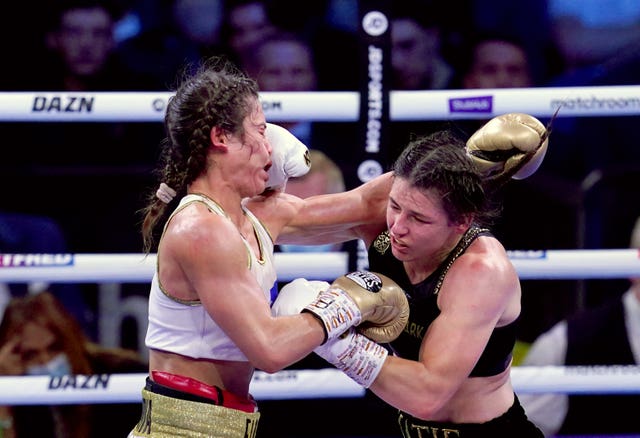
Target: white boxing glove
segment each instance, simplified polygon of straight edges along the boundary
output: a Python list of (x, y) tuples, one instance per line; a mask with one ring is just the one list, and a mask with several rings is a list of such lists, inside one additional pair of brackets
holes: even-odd
[(309, 304), (315, 300), (320, 292), (329, 289), (330, 285), (327, 281), (314, 280), (310, 281), (304, 278), (298, 278), (284, 285), (278, 293), (277, 297), (271, 307), (273, 316), (294, 315), (299, 313)]
[(333, 339), (318, 347), (314, 351), (315, 353), (340, 370), (359, 384), (366, 388), (369, 388), (378, 375), (388, 355), (388, 351), (383, 347), (365, 336), (359, 333), (352, 327), (340, 337)]
[(466, 152), (487, 179), (502, 178), (524, 179), (533, 174), (540, 166), (546, 153), (549, 134), (545, 126), (537, 119), (530, 115), (522, 113), (508, 113), (493, 118), (472, 135), (466, 143)]
[[(359, 333), (352, 327), (340, 336), (335, 338), (316, 348), (314, 352), (331, 364), (339, 369), (359, 384), (368, 388), (377, 376), (388, 354), (387, 350), (367, 337)], [(330, 289), (330, 284), (324, 281), (308, 280), (301, 278), (297, 278), (282, 288), (272, 306), (272, 314), (275, 316), (292, 315), (300, 313), (306, 306), (317, 298), (320, 292)]]
[(272, 159), (272, 165), (268, 172), (269, 176), (267, 183), (266, 190), (278, 190), (283, 191), (286, 185), (288, 178), (303, 176), (309, 171), (311, 163), (308, 148), (298, 139), (286, 129), (278, 125), (267, 123), (265, 135), (272, 148), (271, 161)]

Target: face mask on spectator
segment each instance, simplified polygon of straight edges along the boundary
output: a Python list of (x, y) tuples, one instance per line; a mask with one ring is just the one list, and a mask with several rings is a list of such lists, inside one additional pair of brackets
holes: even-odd
[(29, 375), (46, 375), (59, 377), (60, 376), (71, 374), (71, 367), (68, 358), (64, 353), (60, 353), (47, 363), (38, 365), (32, 365), (26, 368), (26, 373)]

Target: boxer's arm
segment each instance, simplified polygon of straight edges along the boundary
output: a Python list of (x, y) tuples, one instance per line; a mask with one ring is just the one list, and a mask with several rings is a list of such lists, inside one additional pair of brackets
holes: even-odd
[(286, 225), (277, 239), (277, 243), (322, 244), (340, 242), (361, 238), (368, 244), (375, 236), (386, 227), (386, 208), (393, 175), (389, 172), (382, 175), (349, 191), (333, 194), (313, 196), (303, 200), (292, 219)]

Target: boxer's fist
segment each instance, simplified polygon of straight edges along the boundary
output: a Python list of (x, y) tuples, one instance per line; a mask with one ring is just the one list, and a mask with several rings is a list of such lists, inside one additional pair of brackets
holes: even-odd
[(362, 330), (373, 339), (380, 342), (389, 342), (399, 336), (408, 321), (409, 311), (408, 301), (404, 292), (393, 280), (381, 274), (363, 271), (356, 271), (340, 277), (334, 281), (328, 289), (319, 293), (315, 299), (303, 309), (312, 313), (320, 319), (324, 326), (327, 340), (335, 338), (353, 326), (357, 326), (362, 322)]
[(380, 345), (357, 332), (354, 328), (350, 328), (341, 336), (329, 341), (315, 349), (314, 352), (343, 372), (359, 384), (367, 388), (371, 385), (379, 373), (389, 352)]
[(311, 164), (308, 149), (304, 144), (286, 129), (278, 125), (267, 123), (265, 135), (272, 148), (271, 161), (272, 159), (272, 165), (268, 172), (269, 176), (266, 188), (268, 190), (284, 190), (288, 178), (301, 176), (306, 174), (309, 170)]
[(325, 291), (331, 286), (327, 281), (312, 280), (308, 280), (304, 278), (298, 278), (283, 286), (279, 292), (271, 307), (272, 315), (276, 316), (291, 315), (300, 313), (307, 305), (315, 300), (320, 292)]
[(466, 144), (467, 155), (471, 158), (486, 178), (491, 179), (498, 177), (503, 178), (523, 179), (528, 177), (536, 171), (542, 162), (548, 146), (548, 132), (545, 126), (535, 117), (522, 113), (509, 113), (495, 117), (484, 125), (470, 137)]

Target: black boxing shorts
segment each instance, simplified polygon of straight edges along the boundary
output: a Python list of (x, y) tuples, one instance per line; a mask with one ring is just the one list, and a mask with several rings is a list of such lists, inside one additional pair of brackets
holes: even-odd
[(522, 438), (544, 438), (543, 434), (527, 417), (516, 396), (514, 404), (502, 415), (487, 422), (481, 423), (460, 423), (425, 421), (421, 420), (401, 411), (399, 413), (398, 420), (403, 438), (511, 438), (515, 437)]

